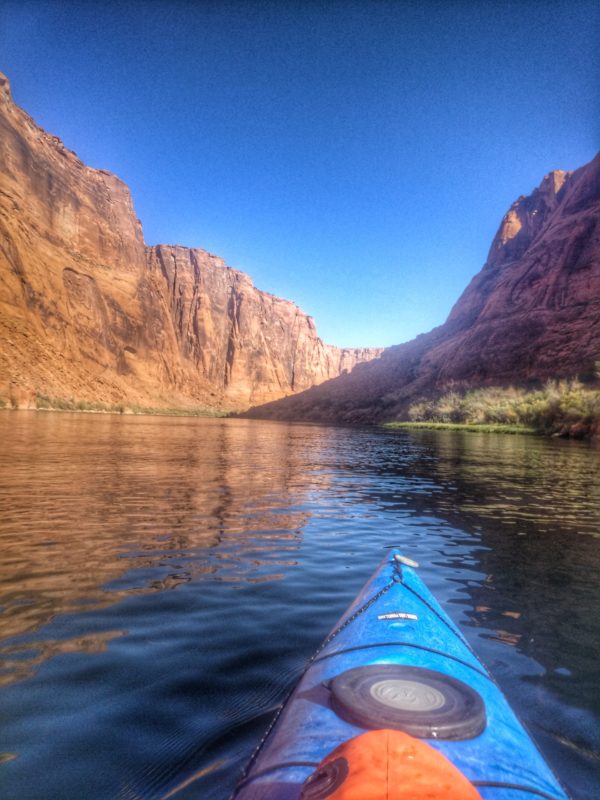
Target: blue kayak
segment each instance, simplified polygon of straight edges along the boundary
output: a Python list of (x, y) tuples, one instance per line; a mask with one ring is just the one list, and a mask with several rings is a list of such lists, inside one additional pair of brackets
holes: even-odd
[(234, 793), (235, 800), (299, 800), (305, 784), (323, 759), (340, 745), (370, 730), (390, 729), (403, 731), (437, 749), (471, 782), (484, 800), (568, 800), (566, 793), (510, 707), (504, 695), (457, 628), (400, 553), (395, 550), (390, 553), (310, 661), (296, 688), (282, 707), (253, 756)]

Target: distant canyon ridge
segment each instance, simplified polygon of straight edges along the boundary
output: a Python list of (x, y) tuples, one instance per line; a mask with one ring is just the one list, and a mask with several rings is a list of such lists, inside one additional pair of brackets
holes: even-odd
[(8, 79), (0, 73), (0, 399), (13, 406), (34, 406), (37, 396), (161, 408), (203, 408), (220, 411), (240, 410), (297, 392), (353, 369), (356, 364), (380, 355), (380, 348), (339, 348), (322, 342), (312, 319), (293, 303), (256, 289), (248, 275), (227, 267), (223, 260), (203, 250), (170, 245), (146, 246), (127, 186), (112, 174), (88, 167), (56, 137), (45, 132), (12, 101)]
[(362, 423), (406, 418), (409, 406), (417, 400), (436, 397), (450, 390), (462, 391), (476, 387), (517, 385), (534, 386), (548, 379), (579, 377), (592, 380), (600, 374), (600, 153), (589, 164), (573, 172), (552, 171), (530, 195), (518, 197), (504, 217), (491, 246), (486, 263), (460, 297), (445, 323), (407, 343), (385, 349), (381, 356), (343, 376), (289, 399), (251, 410), (252, 417)]
[(519, 197), (504, 217), (481, 272), (473, 279), (443, 325), (404, 344), (389, 348), (345, 349), (326, 344), (318, 337), (313, 320), (291, 302), (255, 289), (250, 278), (203, 250), (171, 245), (146, 246), (127, 186), (111, 173), (87, 167), (56, 137), (45, 132), (12, 101), (8, 80), (0, 74), (0, 402), (21, 407), (34, 406), (39, 396), (145, 407), (237, 411), (264, 418), (349, 422), (371, 422), (402, 417), (411, 402), (455, 388), (532, 382), (593, 372), (600, 357), (600, 155), (576, 172), (553, 171), (529, 197)]

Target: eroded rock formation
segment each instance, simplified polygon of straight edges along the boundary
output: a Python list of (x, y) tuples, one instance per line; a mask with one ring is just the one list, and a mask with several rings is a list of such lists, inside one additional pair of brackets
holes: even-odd
[(590, 375), (600, 358), (600, 154), (590, 163), (572, 173), (552, 171), (529, 197), (520, 197), (505, 214), (482, 271), (472, 280), (443, 325), (408, 343), (387, 349), (380, 358), (357, 368), (351, 373), (295, 397), (252, 411), (253, 416), (340, 421), (371, 421), (403, 417), (410, 402), (454, 388), (536, 382), (551, 378)]
[(290, 302), (257, 290), (247, 275), (227, 267), (222, 260), (202, 250), (173, 246), (146, 247), (127, 186), (112, 174), (87, 167), (54, 136), (47, 134), (13, 103), (7, 79), (0, 74), (0, 397), (19, 405), (33, 405), (36, 393), (60, 398), (157, 406), (204, 406), (221, 410), (242, 409), (296, 392), (333, 377), (380, 353), (377, 349), (340, 349), (326, 344), (318, 337), (313, 320)]

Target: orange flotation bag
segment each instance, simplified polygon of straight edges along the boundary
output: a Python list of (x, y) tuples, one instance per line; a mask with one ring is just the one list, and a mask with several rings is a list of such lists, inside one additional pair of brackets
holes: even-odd
[(465, 776), (447, 759), (438, 751), (426, 743), (403, 732), (385, 729), (367, 732), (342, 744), (325, 758), (314, 773), (306, 780), (302, 788), (301, 800), (392, 800), (481, 800), (480, 794)]

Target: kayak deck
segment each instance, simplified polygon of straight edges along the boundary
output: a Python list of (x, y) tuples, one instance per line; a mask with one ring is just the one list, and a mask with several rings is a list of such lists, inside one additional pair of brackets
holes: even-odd
[[(416, 573), (402, 562), (398, 551), (391, 551), (309, 663), (297, 687), (282, 708), (253, 757), (234, 794), (235, 800), (298, 800), (303, 783), (320, 761), (340, 744), (373, 728), (392, 727), (386, 724), (370, 724), (344, 707), (345, 685), (362, 674), (375, 676), (375, 683), (366, 693), (369, 707), (369, 694), (387, 695), (392, 706), (399, 704), (395, 696), (414, 675), (437, 674), (442, 683), (465, 685), (468, 721), (459, 721), (457, 727), (433, 725), (429, 733), (418, 734), (450, 760), (475, 786), (484, 800), (532, 800), (536, 798), (568, 800), (565, 793), (491, 676)], [(427, 714), (414, 716), (430, 719), (441, 703), (435, 683), (422, 693), (409, 692), (413, 704), (425, 703)], [(398, 665), (398, 676), (389, 679), (395, 668), (387, 665)]]

